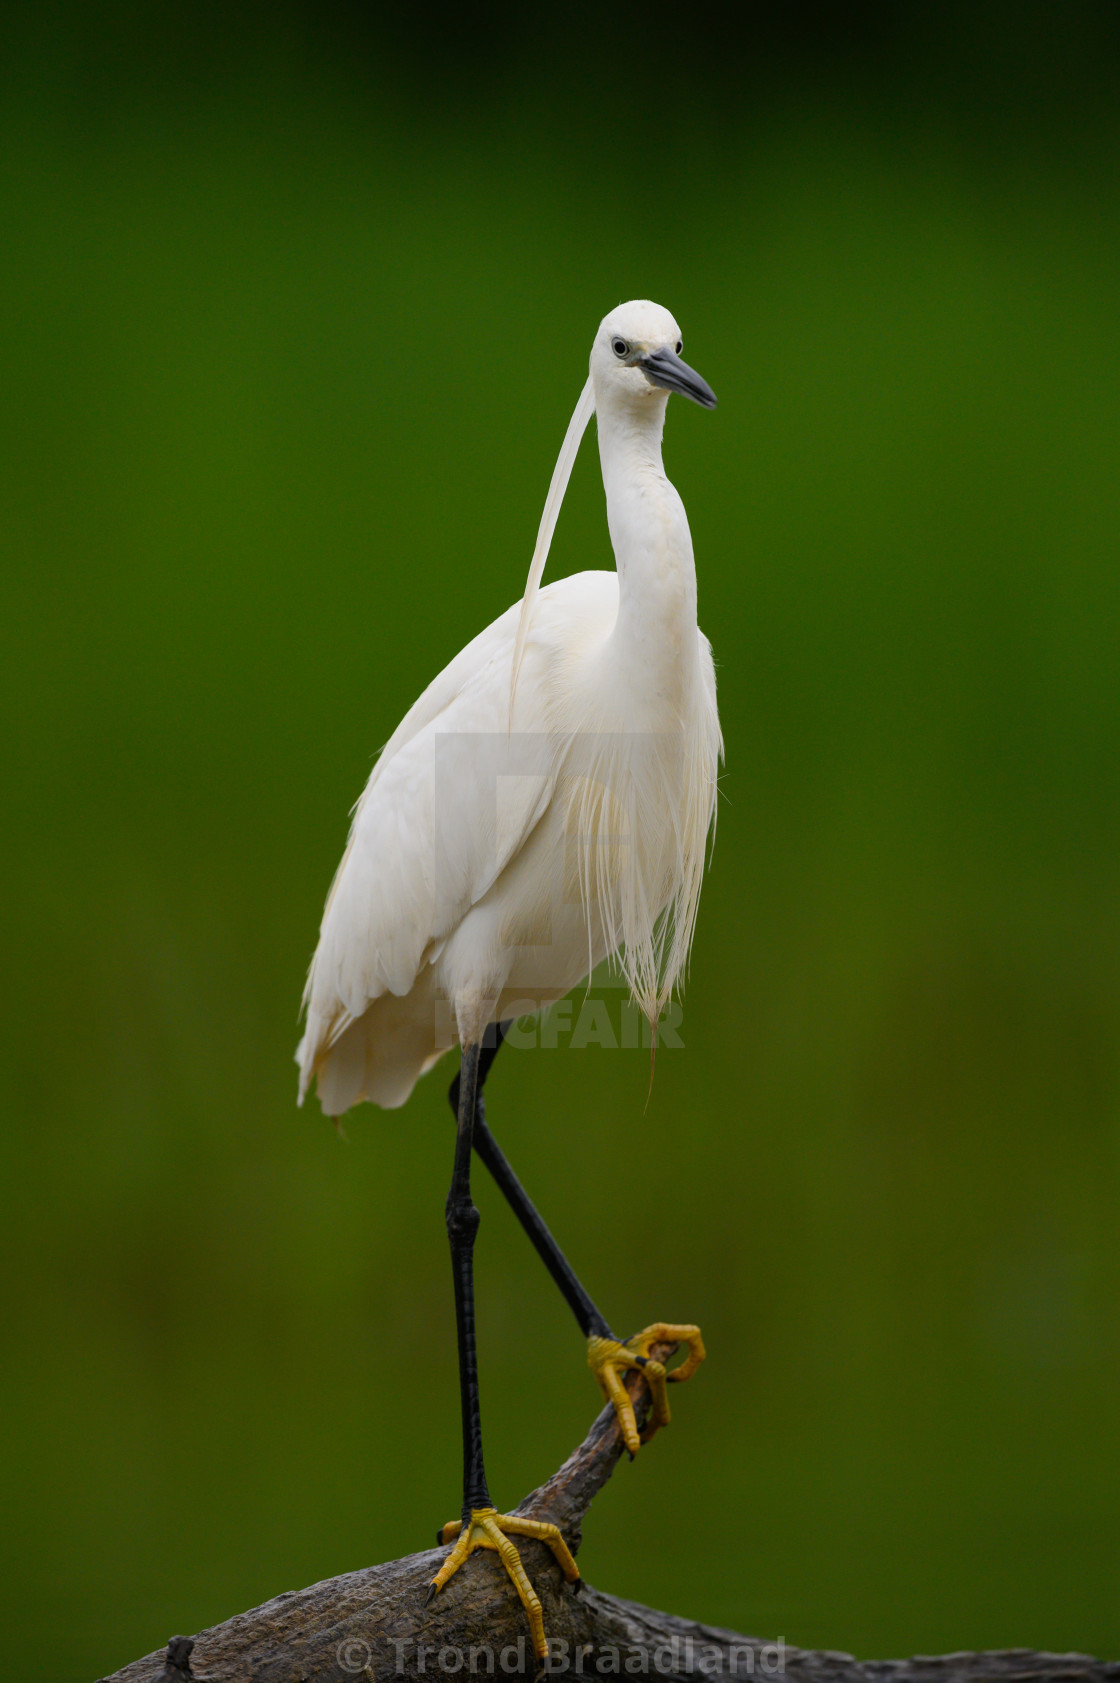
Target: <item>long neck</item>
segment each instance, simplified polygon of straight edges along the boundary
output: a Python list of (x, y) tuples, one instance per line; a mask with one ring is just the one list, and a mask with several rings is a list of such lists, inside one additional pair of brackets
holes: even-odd
[(696, 617), (696, 580), (691, 537), (682, 500), (663, 472), (661, 441), (667, 399), (658, 396), (639, 406), (607, 406), (598, 413), (598, 439), (607, 506), (608, 524), (619, 577), (619, 611), (614, 636), (616, 658), (626, 656), (628, 669), (656, 692), (667, 697), (692, 678), (697, 658)]

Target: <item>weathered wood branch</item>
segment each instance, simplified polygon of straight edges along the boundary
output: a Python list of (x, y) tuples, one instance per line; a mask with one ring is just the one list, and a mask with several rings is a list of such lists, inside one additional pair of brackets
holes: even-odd
[[(425, 1606), (426, 1589), (447, 1551), (443, 1546), (289, 1592), (193, 1637), (173, 1637), (167, 1649), (131, 1663), (101, 1683), (385, 1683), (391, 1678), (440, 1680), (454, 1674), (533, 1676), (538, 1673), (523, 1609), (509, 1578), (490, 1555), (473, 1556), (430, 1605)], [(579, 1594), (565, 1584), (549, 1550), (542, 1544), (518, 1540), (519, 1551), (540, 1598), (553, 1653), (552, 1676), (639, 1675), (680, 1679), (780, 1677), (814, 1683), (975, 1683), (1006, 1682), (1120, 1683), (1120, 1663), (1104, 1663), (1083, 1655), (1055, 1655), (1023, 1650), (862, 1662), (840, 1653), (807, 1651), (718, 1629), (640, 1606), (586, 1586)], [(559, 1525), (574, 1552), (580, 1547), (582, 1519), (624, 1451), (612, 1408), (600, 1413), (584, 1442), (547, 1482), (523, 1501), (516, 1512)], [(640, 1427), (648, 1416), (648, 1394), (638, 1375), (628, 1381)], [(651, 1354), (666, 1359), (668, 1348), (655, 1346)]]

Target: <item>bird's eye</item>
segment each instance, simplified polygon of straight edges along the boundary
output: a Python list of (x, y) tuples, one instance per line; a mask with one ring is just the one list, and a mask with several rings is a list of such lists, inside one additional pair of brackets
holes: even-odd
[(678, 340), (675, 347), (675, 351), (678, 356), (683, 352), (683, 340)]
[(625, 358), (629, 353), (629, 346), (627, 342), (620, 337), (615, 337), (612, 341), (612, 348), (615, 354), (620, 358)]

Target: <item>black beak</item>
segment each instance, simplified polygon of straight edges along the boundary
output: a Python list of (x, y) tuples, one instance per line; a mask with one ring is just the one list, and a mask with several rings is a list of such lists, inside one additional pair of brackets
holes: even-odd
[(715, 408), (717, 403), (716, 396), (706, 381), (669, 349), (662, 349), (642, 356), (638, 362), (649, 381), (656, 386), (684, 395), (703, 407), (710, 409)]

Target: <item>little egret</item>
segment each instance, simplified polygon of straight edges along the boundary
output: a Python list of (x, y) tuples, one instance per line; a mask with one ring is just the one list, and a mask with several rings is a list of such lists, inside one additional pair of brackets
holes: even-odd
[[(546, 1541), (570, 1583), (580, 1576), (558, 1528), (495, 1511), (484, 1472), (478, 1390), (472, 1253), (479, 1220), (469, 1189), (472, 1148), (494, 1177), (588, 1338), (588, 1362), (614, 1408), (631, 1457), (641, 1441), (621, 1374), (641, 1368), (651, 1390), (651, 1429), (669, 1422), (665, 1382), (689, 1378), (705, 1355), (698, 1327), (655, 1324), (625, 1341), (616, 1339), (526, 1195), (484, 1120), (482, 1087), (510, 1022), (564, 996), (604, 958), (617, 958), (635, 1001), (653, 1025), (685, 968), (695, 922), (722, 752), (711, 647), (697, 626), (695, 563), (686, 512), (662, 465), (662, 434), (669, 393), (677, 392), (710, 409), (717, 400), (707, 383), (682, 360), (679, 326), (664, 308), (640, 300), (619, 306), (601, 323), (590, 354), (590, 374), (569, 425), (549, 489), (523, 598), (466, 646), (417, 700), (383, 749), (353, 814), (349, 840), (329, 894), (305, 991), (306, 1029), (298, 1051), (301, 1102), (314, 1076), (323, 1112), (335, 1117), (363, 1099), (387, 1108), (403, 1105), (421, 1075), (457, 1042), (462, 1059), (449, 1096), (457, 1121), (453, 1174), (446, 1209), (455, 1291), (464, 1450), (463, 1514), (438, 1534), (452, 1549), (428, 1591), (435, 1594), (476, 1547), (498, 1552), (526, 1607), (537, 1655), (547, 1654), (540, 1606), (510, 1536)], [(591, 571), (539, 588), (550, 543), (582, 433), (594, 411), (616, 572)], [(688, 1344), (687, 1358), (670, 1373), (648, 1353), (656, 1341)]]

